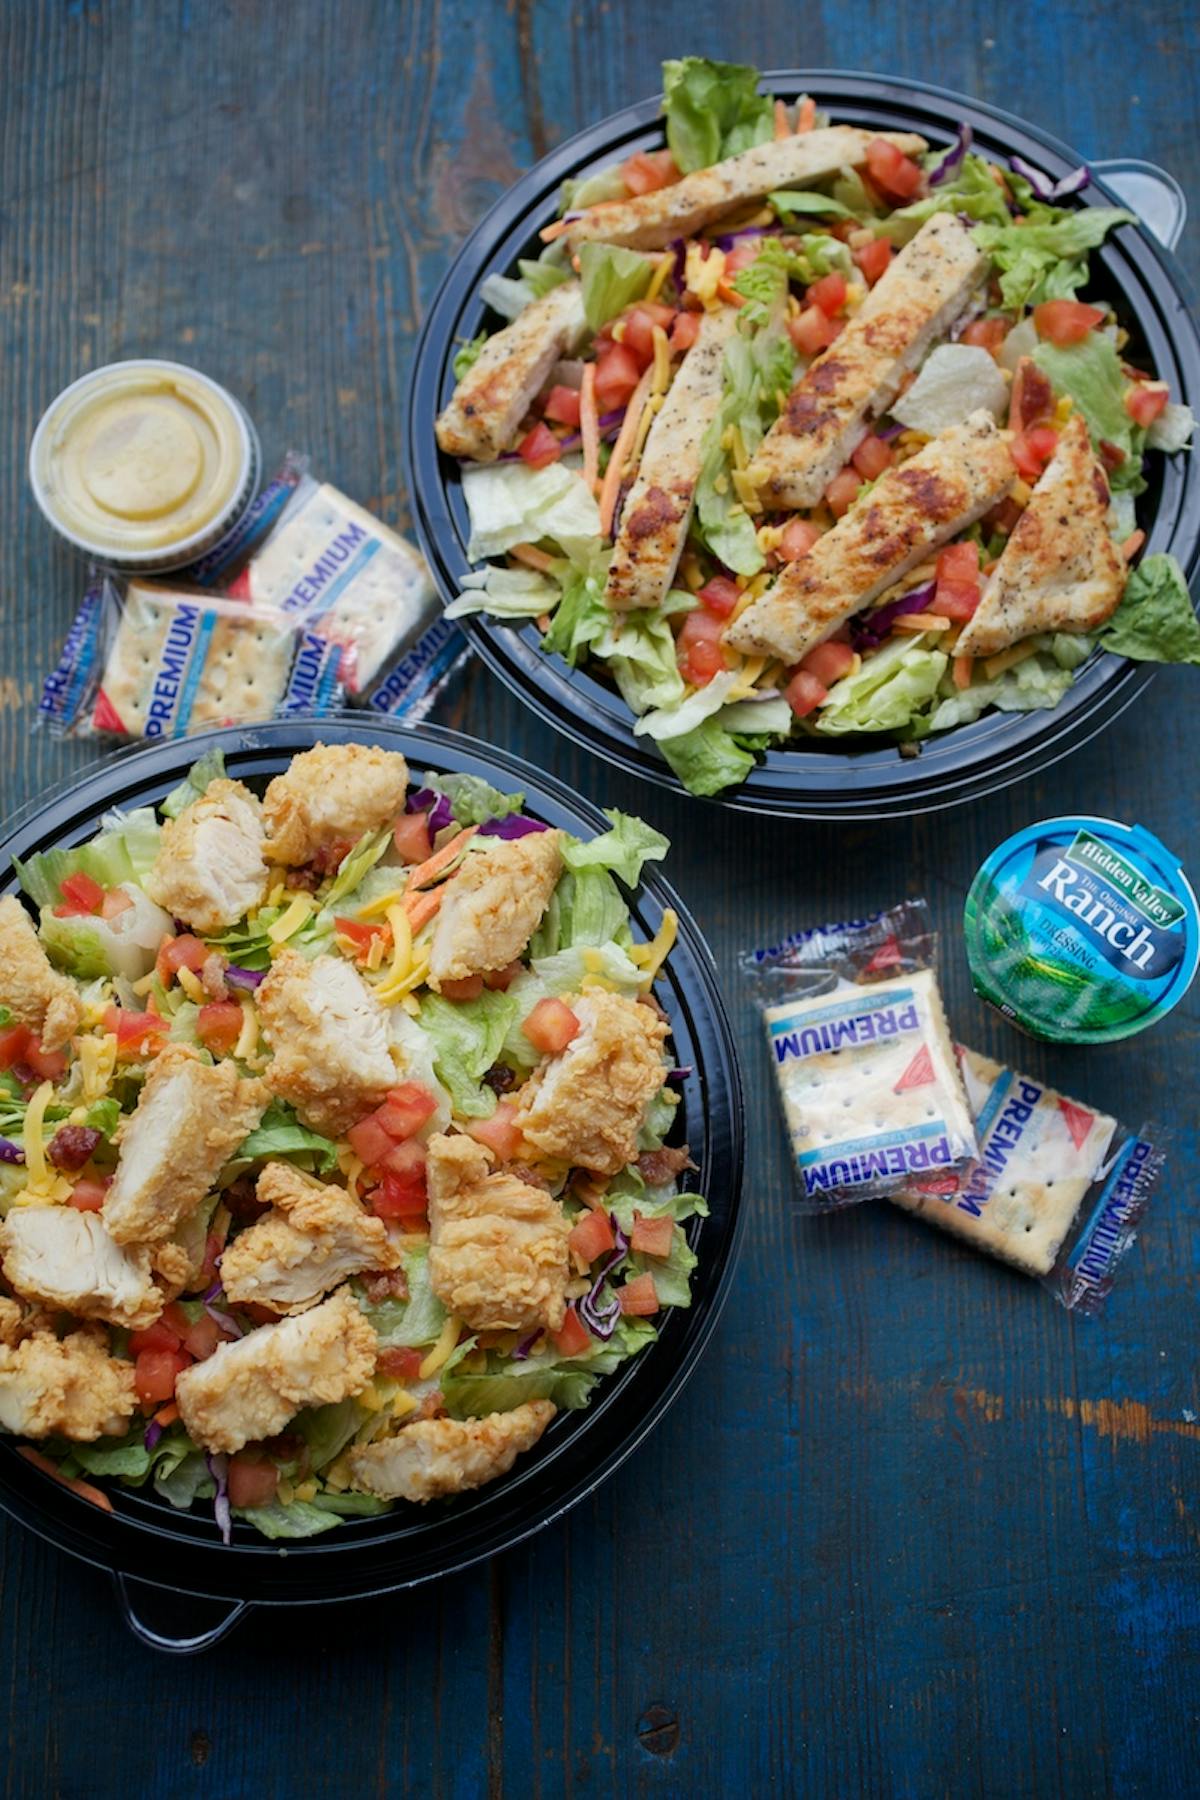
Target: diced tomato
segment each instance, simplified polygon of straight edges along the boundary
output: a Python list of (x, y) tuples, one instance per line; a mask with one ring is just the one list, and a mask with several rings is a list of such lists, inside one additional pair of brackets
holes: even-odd
[(874, 286), (886, 270), (893, 256), (893, 246), (888, 238), (876, 238), (852, 251), (852, 255), (869, 286)]
[(1028, 357), (1021, 357), (1014, 377), (1010, 404), (1009, 425), (1014, 432), (1025, 431), (1046, 420), (1054, 409), (1053, 389), (1046, 374)]
[(82, 1178), (74, 1183), (68, 1203), (78, 1210), (86, 1212), (99, 1212), (103, 1205), (109, 1182), (96, 1179)]
[(373, 1112), (347, 1131), (348, 1142), (355, 1156), (368, 1168), (378, 1165), (393, 1146), (394, 1140), (384, 1127)]
[(1035, 426), (1030, 429), (1016, 433), (1010, 447), (1014, 463), (1021, 477), (1031, 484), (1036, 483), (1056, 451), (1059, 433), (1049, 426)]
[(885, 138), (876, 138), (868, 144), (866, 155), (866, 167), (871, 180), (890, 198), (903, 201), (911, 200), (923, 186), (923, 174), (920, 166)]
[(977, 579), (979, 571), (979, 546), (972, 539), (948, 545), (939, 552), (936, 561), (936, 577), (938, 581), (968, 581)]
[(818, 529), (807, 521), (799, 519), (791, 519), (783, 529), (776, 553), (784, 560), (788, 562), (796, 560), (810, 551), (821, 535)]
[(579, 390), (562, 385), (555, 385), (551, 390), (543, 408), (544, 418), (572, 427), (579, 427), (581, 415), (581, 395)]
[(574, 1308), (569, 1308), (565, 1313), (562, 1325), (557, 1332), (551, 1334), (555, 1348), (559, 1355), (569, 1357), (584, 1354), (592, 1348), (593, 1339)]
[(847, 283), (844, 275), (836, 270), (820, 278), (809, 287), (806, 298), (810, 304), (815, 304), (830, 318), (837, 316), (845, 306), (847, 294)]
[(840, 518), (847, 512), (856, 498), (863, 479), (852, 466), (847, 466), (835, 476), (826, 489), (824, 497), (835, 517)]
[(383, 922), (365, 922), (338, 916), (334, 921), (336, 933), (348, 940), (353, 947), (357, 959), (368, 954), (376, 937), (390, 928)]
[(816, 678), (817, 682), (827, 689), (849, 672), (855, 660), (855, 652), (849, 643), (830, 641), (818, 646), (804, 657), (801, 666), (803, 672)]
[(191, 1364), (191, 1358), (179, 1348), (173, 1349), (147, 1349), (137, 1355), (134, 1370), (134, 1384), (138, 1399), (143, 1408), (155, 1407), (173, 1398), (178, 1375)]
[(704, 607), (700, 607), (686, 616), (677, 638), (677, 653), (681, 669), (686, 679), (697, 687), (704, 686), (727, 667), (721, 644), (723, 621)]
[(438, 1102), (434, 1095), (424, 1084), (414, 1081), (407, 1081), (390, 1090), (386, 1100), (373, 1116), (394, 1140), (401, 1141), (411, 1138), (436, 1111)]
[(1146, 428), (1162, 413), (1168, 403), (1169, 391), (1165, 384), (1155, 383), (1139, 383), (1130, 387), (1125, 396), (1125, 407), (1138, 427)]
[(86, 873), (78, 872), (64, 878), (60, 885), (61, 903), (53, 909), (57, 916), (75, 916), (96, 914), (101, 910), (105, 896), (105, 889)]
[(674, 1231), (674, 1222), (669, 1213), (653, 1218), (645, 1218), (635, 1210), (630, 1240), (631, 1249), (638, 1253), (663, 1258), (670, 1256)]
[(624, 345), (615, 343), (597, 358), (595, 388), (597, 405), (602, 415), (627, 405), (641, 377), (641, 371), (634, 355)]
[(1100, 440), (1098, 447), (1100, 461), (1105, 471), (1111, 474), (1120, 469), (1126, 459), (1126, 455), (1123, 449), (1109, 440)]
[(406, 1346), (398, 1346), (379, 1351), (377, 1358), (377, 1368), (380, 1373), (402, 1382), (409, 1382), (418, 1379), (421, 1364), (424, 1358), (421, 1350)]
[(415, 864), (428, 860), (433, 851), (429, 831), (428, 814), (422, 812), (400, 815), (393, 828), (393, 838), (396, 850), (405, 864)]
[(494, 1152), (500, 1162), (512, 1161), (519, 1153), (523, 1144), (522, 1134), (514, 1122), (518, 1108), (514, 1099), (501, 1100), (491, 1118), (470, 1120), (466, 1126), (467, 1133)]
[(32, 1035), (28, 1026), (21, 1024), (13, 1024), (0, 1029), (0, 1069), (8, 1069), (24, 1060), (25, 1052)]
[(656, 325), (668, 328), (674, 317), (673, 309), (662, 307), (655, 303), (644, 302), (638, 305), (626, 316), (621, 345), (634, 356), (642, 370), (652, 362), (654, 354), (653, 332)]
[(161, 981), (167, 985), (180, 967), (185, 967), (198, 974), (211, 952), (195, 935), (186, 934), (165, 940), (158, 952), (156, 960), (156, 971)]
[[(410, 1166), (401, 1173), (389, 1168), (384, 1171), (382, 1183), (371, 1192), (371, 1204), (376, 1216), (382, 1218), (415, 1218), (427, 1211), (428, 1199), (424, 1153), (422, 1149), (419, 1163), (413, 1160)], [(398, 1156), (402, 1151), (419, 1150), (421, 1146), (411, 1145), (395, 1146), (391, 1155)]]
[(129, 1348), (135, 1358), (146, 1352), (173, 1352), (179, 1349), (182, 1335), (173, 1329), (166, 1321), (161, 1318), (145, 1328), (132, 1333), (129, 1339)]
[(104, 1030), (117, 1036), (117, 1055), (119, 1060), (132, 1060), (156, 1055), (167, 1032), (167, 1023), (158, 1014), (147, 1011), (141, 1012), (110, 1005), (104, 1013)]
[(725, 252), (724, 279), (729, 282), (738, 273), (755, 262), (761, 251), (761, 242), (757, 241), (739, 243), (733, 250)]
[(677, 314), (671, 330), (669, 343), (672, 351), (682, 353), (693, 345), (698, 335), (702, 316), (700, 313), (683, 311)]
[(729, 618), (737, 606), (741, 596), (741, 591), (733, 580), (722, 576), (714, 576), (699, 591), (697, 596), (702, 606), (717, 617), (723, 619)]
[(205, 1004), (200, 1007), (196, 1025), (197, 1035), (202, 1044), (215, 1055), (227, 1054), (232, 1051), (239, 1038), (244, 1021), (242, 1010), (237, 1001), (221, 1001)]
[(216, 1321), (207, 1313), (202, 1313), (199, 1319), (188, 1328), (182, 1339), (183, 1346), (196, 1362), (206, 1360), (226, 1338)]
[(190, 1327), (190, 1322), (186, 1311), (177, 1300), (165, 1306), (160, 1316), (160, 1322), (175, 1334), (176, 1338), (181, 1341)]
[(523, 1034), (535, 1048), (543, 1054), (552, 1056), (561, 1053), (581, 1030), (579, 1018), (562, 1000), (548, 997), (537, 1002), (522, 1025)]
[(980, 585), (953, 581), (939, 583), (934, 604), (931, 609), (941, 616), (957, 621), (965, 621), (973, 616), (978, 607), (981, 596)]
[(817, 306), (809, 306), (788, 323), (788, 332), (797, 351), (807, 357), (814, 357), (831, 344), (839, 334), (842, 327)]
[(198, 1291), (205, 1292), (211, 1287), (217, 1278), (217, 1263), (224, 1250), (228, 1232), (228, 1222), (219, 1230), (210, 1231), (206, 1237), (204, 1258), (196, 1285)]
[(659, 1302), (652, 1275), (644, 1273), (626, 1282), (617, 1295), (622, 1313), (631, 1316), (651, 1316), (659, 1311)]
[(812, 673), (802, 669), (795, 673), (785, 687), (784, 695), (796, 716), (802, 719), (827, 699), (827, 690), (823, 683)]
[(235, 1508), (249, 1509), (270, 1504), (277, 1496), (280, 1472), (272, 1462), (252, 1453), (244, 1451), (236, 1454), (229, 1461), (227, 1474), (229, 1503)]
[(561, 442), (543, 421), (539, 421), (518, 445), (518, 453), (526, 463), (535, 468), (542, 468), (559, 459), (562, 453)]
[(656, 152), (636, 152), (623, 163), (621, 172), (628, 194), (638, 196), (671, 185), (680, 179), (680, 172), (669, 149)]
[(994, 356), (1004, 342), (1010, 329), (1009, 322), (1002, 317), (975, 319), (961, 333), (959, 342), (967, 346), (984, 348)]
[(889, 444), (872, 433), (866, 437), (853, 453), (850, 462), (863, 480), (872, 481), (878, 478), (893, 462), (893, 452)]
[(48, 1051), (32, 1038), (26, 1045), (23, 1061), (40, 1080), (58, 1081), (66, 1071), (68, 1064), (67, 1052), (60, 1050)]
[(615, 1237), (608, 1214), (603, 1211), (597, 1210), (586, 1213), (574, 1226), (568, 1236), (568, 1247), (589, 1264), (615, 1248)]
[(1102, 310), (1075, 300), (1059, 299), (1038, 304), (1033, 310), (1033, 321), (1038, 336), (1062, 347), (1082, 341), (1106, 317)]
[(495, 991), (505, 991), (523, 971), (524, 966), (518, 958), (501, 969), (486, 972), (483, 977), (484, 985), (487, 989)]

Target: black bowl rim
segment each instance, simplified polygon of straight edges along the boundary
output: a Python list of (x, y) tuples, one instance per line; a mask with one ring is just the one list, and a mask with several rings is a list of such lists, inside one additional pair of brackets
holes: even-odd
[[(736, 810), (799, 818), (871, 819), (939, 810), (1001, 788), (1065, 756), (1101, 731), (1139, 696), (1153, 678), (1154, 668), (1103, 653), (1094, 656), (1056, 709), (1023, 714), (988, 713), (974, 723), (924, 741), (919, 757), (903, 757), (897, 747), (770, 751), (739, 786), (715, 797), (714, 803)], [(564, 142), (532, 168), (491, 208), (460, 250), (434, 297), (415, 349), (408, 386), (407, 444), (416, 529), (445, 602), (457, 592), (466, 570), (464, 514), (452, 464), (437, 451), (431, 420), (453, 385), (448, 364), (455, 340), (476, 332), (484, 311), (477, 292), (486, 273), (506, 270), (547, 215), (551, 197), (563, 177), (661, 139), (656, 96), (622, 109)], [(479, 616), (460, 621), (472, 645), (502, 681), (538, 716), (601, 758), (675, 792), (686, 791), (654, 748), (633, 736), (627, 707), (602, 681), (541, 652), (534, 626), (513, 627)], [(811, 91), (840, 114), (884, 127), (917, 124), (933, 142), (951, 140), (960, 121), (969, 122), (986, 149), (1003, 158), (1022, 153), (1060, 177), (1082, 161), (1061, 140), (997, 107), (918, 80), (837, 70), (765, 71), (762, 86), (784, 94)], [(1095, 256), (1146, 338), (1148, 354), (1175, 396), (1200, 407), (1200, 331), (1189, 310), (1189, 283), (1172, 255), (1140, 224), (1119, 229)], [(1200, 473), (1189, 457), (1160, 458), (1161, 490), (1145, 553), (1169, 550), (1180, 557), (1190, 581), (1200, 563)], [(1082, 198), (1085, 204), (1117, 202), (1098, 179)]]
[[(712, 1213), (693, 1232), (699, 1254), (692, 1309), (669, 1311), (659, 1341), (602, 1382), (589, 1408), (554, 1421), (545, 1439), (502, 1481), (443, 1507), (351, 1521), (316, 1539), (273, 1544), (245, 1525), (236, 1525), (233, 1546), (222, 1546), (213, 1521), (110, 1483), (111, 1514), (93, 1507), (19, 1458), (14, 1441), (0, 1438), (0, 1509), (62, 1550), (129, 1580), (197, 1598), (270, 1605), (321, 1603), (397, 1590), (459, 1571), (530, 1537), (584, 1499), (637, 1448), (680, 1391), (712, 1335), (730, 1288), (744, 1224), (742, 1197), (744, 1108), (738, 1055), (712, 956), (695, 922), (672, 888), (649, 865), (637, 892), (626, 896), (637, 928), (652, 937), (667, 906), (677, 911), (679, 931), (661, 998), (671, 1016), (674, 1046), (694, 1070), (681, 1084), (681, 1099)], [(609, 824), (596, 806), (522, 760), (448, 728), (342, 715), (316, 723), (293, 720), (214, 732), (118, 753), (26, 806), (0, 844), (0, 893), (16, 891), (11, 859), (51, 842), (68, 844), (86, 837), (111, 805), (155, 804), (208, 747), (224, 747), (230, 772), (249, 779), (276, 773), (287, 758), (317, 742), (365, 741), (405, 752), (412, 768), (465, 769), (526, 792), (531, 811), (575, 831), (598, 832)]]

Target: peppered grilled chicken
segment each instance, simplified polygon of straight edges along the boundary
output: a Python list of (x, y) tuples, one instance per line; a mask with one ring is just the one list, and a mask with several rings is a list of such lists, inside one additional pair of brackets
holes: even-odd
[(475, 362), (458, 383), (450, 401), (436, 421), (436, 435), (440, 448), (448, 454), (478, 462), (491, 462), (510, 447), (532, 402), (557, 361), (573, 350), (584, 333), (585, 319), (580, 282), (572, 280), (558, 285), (526, 307), (515, 321), (488, 339)]
[(776, 583), (725, 630), (724, 641), (744, 653), (776, 655), (793, 665), (921, 561), (1005, 498), (1016, 476), (1007, 443), (988, 411), (980, 410), (940, 434), (903, 465), (889, 469), (805, 555), (788, 564)]
[(829, 483), (856, 448), (866, 426), (894, 402), (905, 376), (920, 365), (935, 340), (944, 335), (976, 293), (989, 265), (969, 229), (953, 214), (934, 214), (894, 260), (833, 344), (816, 357), (801, 375), (750, 465), (749, 476), (767, 509), (815, 507)]

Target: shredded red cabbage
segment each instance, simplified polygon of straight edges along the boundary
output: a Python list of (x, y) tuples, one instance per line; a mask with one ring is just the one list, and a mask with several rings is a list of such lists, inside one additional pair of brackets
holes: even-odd
[(163, 1434), (165, 1428), (152, 1419), (145, 1432), (144, 1437), (144, 1444), (147, 1451), (152, 1452)]
[(739, 241), (760, 236), (778, 234), (779, 226), (770, 226), (748, 226), (715, 239), (716, 246), (726, 252), (732, 250)]
[(905, 428), (901, 423), (894, 421), (885, 425), (877, 424), (873, 427), (874, 435), (882, 441), (890, 441), (899, 435)]
[(250, 991), (256, 990), (266, 978), (266, 971), (256, 971), (231, 963), (225, 967), (223, 974), (227, 984), (233, 987)]
[(512, 1360), (526, 1360), (535, 1344), (541, 1335), (541, 1328), (538, 1328), (518, 1344), (512, 1353)]
[(1012, 169), (1028, 182), (1036, 198), (1044, 202), (1049, 202), (1076, 194), (1089, 184), (1091, 179), (1090, 170), (1086, 164), (1080, 166), (1056, 182), (1017, 153), (1009, 158)]
[(232, 1315), (205, 1301), (202, 1304), (206, 1313), (221, 1330), (232, 1338), (239, 1338), (245, 1335), (242, 1327)]
[(889, 635), (895, 619), (904, 614), (922, 610), (936, 593), (936, 581), (931, 581), (869, 614), (856, 616), (850, 620), (851, 639), (855, 649), (860, 651), (879, 647)]
[(666, 1081), (681, 1083), (694, 1073), (694, 1068), (690, 1066), (680, 1066), (667, 1072)]
[(205, 1452), (205, 1459), (210, 1474), (215, 1482), (217, 1491), (214, 1502), (214, 1516), (225, 1545), (229, 1546), (231, 1542), (232, 1519), (228, 1494), (228, 1456), (223, 1453), (214, 1454)]
[(960, 125), (956, 142), (947, 151), (938, 165), (929, 175), (929, 187), (938, 186), (957, 171), (973, 140), (973, 134), (971, 125), (964, 123)]
[(578, 1303), (578, 1314), (591, 1334), (605, 1341), (612, 1337), (620, 1314), (620, 1305), (616, 1295), (610, 1295), (608, 1304), (602, 1308), (599, 1304), (599, 1295), (604, 1282), (625, 1260), (629, 1247), (629, 1239), (618, 1224), (615, 1214), (610, 1213), (609, 1217), (615, 1239), (615, 1248), (601, 1269), (591, 1289)]
[(478, 835), (482, 837), (496, 837), (508, 840), (517, 839), (533, 833), (543, 832), (548, 829), (546, 823), (521, 814), (511, 814), (505, 817), (491, 819), (480, 825)]
[(426, 787), (409, 796), (406, 802), (406, 812), (411, 813), (423, 811), (429, 813), (428, 824), (431, 838), (439, 831), (454, 822), (451, 804), (448, 796)]
[(25, 1157), (23, 1149), (15, 1143), (5, 1138), (0, 1137), (0, 1162), (12, 1164), (19, 1164), (24, 1163)]

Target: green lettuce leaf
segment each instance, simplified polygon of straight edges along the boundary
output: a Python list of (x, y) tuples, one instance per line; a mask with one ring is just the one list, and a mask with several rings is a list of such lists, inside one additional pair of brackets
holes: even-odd
[(669, 840), (661, 833), (638, 818), (613, 809), (605, 809), (605, 815), (610, 821), (612, 829), (589, 841), (568, 840), (563, 843), (563, 860), (567, 868), (576, 871), (600, 868), (613, 872), (631, 888), (638, 884), (645, 861), (662, 861), (669, 848)]
[(559, 203), (560, 214), (570, 211), (582, 210), (605, 201), (627, 199), (628, 195), (622, 164), (616, 163), (577, 180), (567, 178), (561, 185)]
[(445, 609), (447, 619), (456, 619), (484, 612), (496, 617), (524, 619), (552, 613), (560, 602), (563, 590), (559, 583), (548, 575), (528, 569), (506, 568), (489, 565), (463, 578), (462, 590)]
[(521, 811), (525, 797), (523, 792), (508, 795), (480, 777), (464, 774), (438, 775), (427, 770), (423, 785), (447, 797), (455, 821), (461, 826), (477, 825)]
[(134, 881), (122, 882), (121, 889), (128, 896), (132, 904), (109, 920), (97, 915), (57, 917), (50, 906), (42, 906), (38, 933), (54, 964), (83, 981), (109, 976), (121, 976), (130, 981), (141, 981), (153, 968), (158, 947), (172, 931), (172, 917), (152, 901)]
[(787, 249), (778, 239), (767, 239), (755, 261), (737, 273), (732, 286), (746, 301), (739, 315), (739, 328), (761, 328), (778, 316), (787, 297), (789, 283), (794, 280), (807, 287), (823, 276), (836, 270), (848, 277), (852, 271), (852, 262), (846, 245), (838, 239), (822, 234), (810, 233), (801, 238), (797, 247)]
[(790, 391), (796, 354), (780, 322), (775, 322), (746, 336), (739, 328), (727, 344), (723, 369), (723, 400), (704, 436), (696, 495), (697, 532), (717, 559), (735, 572), (748, 577), (760, 572), (765, 560), (757, 542), (755, 523), (739, 501), (730, 476), (732, 462), (723, 440), (730, 426), (737, 426), (747, 457), (752, 457), (778, 413), (780, 397)]
[(945, 653), (927, 648), (923, 636), (908, 640), (896, 639), (865, 660), (858, 672), (835, 683), (813, 719), (817, 730), (826, 735), (903, 730), (921, 713), (935, 693), (949, 661)]
[(203, 796), (212, 780), (224, 778), (226, 773), (223, 750), (214, 747), (193, 764), (184, 780), (174, 788), (158, 808), (165, 817), (175, 819), (192, 803)]
[(1123, 402), (1129, 383), (1121, 368), (1121, 359), (1111, 339), (1095, 329), (1079, 343), (1063, 346), (1044, 341), (1038, 344), (1033, 360), (1043, 369), (1056, 390), (1069, 396), (1083, 415), (1094, 444), (1106, 441), (1122, 451), (1126, 461), (1110, 477), (1111, 486), (1136, 492), (1144, 485), (1139, 467), (1146, 433), (1135, 425)]
[[(353, 1438), (370, 1415), (355, 1398), (351, 1397), (338, 1402), (302, 1410), (292, 1421), (288, 1432), (298, 1432), (307, 1444), (312, 1468), (319, 1472), (331, 1464)], [(359, 1286), (355, 1282), (354, 1287), (364, 1311), (370, 1318), (370, 1312), (362, 1298)]]
[(678, 612), (694, 610), (695, 597), (680, 590), (671, 590), (657, 611), (637, 610), (622, 615), (615, 622), (609, 613), (604, 633), (594, 640), (593, 652), (604, 660), (628, 706), (639, 715), (650, 710), (675, 705), (684, 695), (684, 682), (678, 666), (676, 640), (668, 620)]
[(73, 849), (56, 849), (34, 855), (25, 862), (13, 858), (23, 889), (39, 908), (53, 907), (61, 901), (61, 882), (70, 875), (84, 872), (106, 889), (132, 883), (138, 886), (157, 856), (162, 831), (151, 808), (140, 808), (126, 814), (112, 813), (105, 816), (105, 828), (92, 840)]
[(472, 526), (467, 554), (472, 562), (500, 555), (519, 543), (551, 541), (568, 553), (592, 548), (600, 538), (600, 518), (597, 500), (575, 469), (562, 460), (536, 470), (520, 460), (471, 466), (463, 470), (461, 486)]
[(613, 617), (603, 598), (607, 557), (596, 559), (595, 566), (575, 570), (564, 585), (560, 602), (541, 641), (541, 648), (548, 653), (561, 655), (571, 667), (576, 667), (613, 628)]
[(560, 243), (554, 243), (537, 259), (518, 259), (518, 269), (521, 277), (528, 285), (536, 298), (540, 298), (572, 278), (572, 270), (565, 264), (565, 251)]
[(530, 956), (536, 960), (547, 958), (572, 948), (606, 946), (615, 941), (628, 942), (628, 908), (609, 871), (599, 866), (563, 872), (537, 930), (530, 941)]
[(252, 1524), (267, 1539), (300, 1539), (312, 1537), (336, 1527), (340, 1520), (338, 1513), (314, 1503), (295, 1500), (286, 1505), (277, 1500), (267, 1505), (253, 1508), (232, 1508), (232, 1516)]
[(666, 138), (677, 166), (685, 174), (708, 166), (768, 140), (773, 136), (773, 104), (771, 98), (757, 92), (758, 74), (755, 68), (689, 56), (663, 63), (663, 111), (666, 117)]
[(1174, 557), (1162, 553), (1148, 557), (1130, 573), (1120, 604), (1098, 636), (1103, 648), (1135, 660), (1200, 665), (1200, 630), (1182, 567)]
[(482, 330), (475, 338), (463, 341), (453, 357), (452, 367), (456, 381), (461, 381), (477, 361), (487, 341), (489, 335), (486, 330)]
[(323, 1175), (332, 1172), (337, 1162), (337, 1149), (333, 1142), (302, 1125), (290, 1105), (277, 1099), (271, 1102), (257, 1127), (243, 1141), (223, 1172), (223, 1181), (232, 1180), (252, 1166), (272, 1160), (288, 1160), (313, 1173)]
[(877, 235), (886, 236), (898, 245), (906, 244), (927, 220), (939, 212), (947, 211), (962, 214), (975, 221), (986, 222), (1001, 230), (1011, 227), (1012, 220), (1003, 193), (994, 180), (986, 160), (973, 153), (968, 153), (951, 179), (931, 189), (926, 197), (893, 211), (875, 226)]
[(185, 1510), (198, 1500), (215, 1498), (216, 1485), (209, 1471), (204, 1453), (189, 1446), (178, 1460), (164, 1460), (154, 1471), (153, 1484), (156, 1494), (178, 1510)]
[(492, 1089), (482, 1084), (482, 1076), (497, 1061), (515, 1012), (515, 1003), (508, 993), (486, 990), (475, 999), (455, 1002), (427, 992), (420, 1001), (419, 1023), (433, 1042), (437, 1075), (451, 1096), (455, 1114), (461, 1117), (489, 1118), (495, 1110), (497, 1097)]
[(731, 733), (723, 728), (714, 716), (685, 735), (660, 742), (659, 748), (678, 778), (690, 793), (700, 796), (712, 795), (743, 780), (754, 764), (754, 755), (740, 747)]
[(976, 240), (1000, 272), (1000, 289), (1005, 308), (1033, 306), (1052, 299), (1072, 298), (1088, 279), (1088, 252), (1101, 243), (1109, 231), (1124, 223), (1136, 223), (1135, 215), (1118, 208), (1084, 207), (1070, 211), (1034, 205), (1025, 223), (983, 223), (976, 229)]
[[(1090, 653), (1090, 641), (1071, 634), (1058, 634), (1054, 640), (1046, 639), (1045, 648), (991, 680), (974, 680), (968, 689), (945, 691), (946, 684), (928, 716), (925, 730), (940, 731), (972, 722), (991, 706), (1004, 713), (1054, 708), (1073, 684), (1074, 668)], [(920, 724), (915, 735), (925, 734)], [(1059, 655), (1054, 652), (1060, 638)]]
[(584, 312), (590, 329), (595, 332), (634, 301), (644, 297), (655, 268), (654, 260), (636, 251), (588, 240), (580, 246), (579, 256)]
[[(423, 1348), (431, 1345), (437, 1340), (447, 1317), (446, 1310), (432, 1290), (428, 1265), (428, 1244), (421, 1243), (402, 1251), (403, 1267), (409, 1290), (407, 1300), (391, 1296), (380, 1302), (368, 1302), (359, 1282), (351, 1283), (365, 1315), (377, 1333), (381, 1348), (387, 1349), (400, 1347)], [(323, 1407), (322, 1414), (332, 1411)]]
[(322, 900), (323, 907), (331, 908), (341, 903), (360, 886), (366, 876), (388, 849), (391, 839), (391, 829), (385, 828), (378, 831), (364, 833), (343, 860), (330, 887)]
[(622, 1317), (608, 1343), (595, 1342), (590, 1352), (575, 1358), (560, 1358), (548, 1352), (517, 1362), (496, 1352), (487, 1352), (487, 1369), (471, 1373), (460, 1364), (442, 1376), (441, 1389), (449, 1414), (457, 1419), (481, 1416), (493, 1411), (508, 1411), (528, 1400), (546, 1398), (562, 1410), (574, 1410), (586, 1406), (596, 1382), (655, 1340), (657, 1333), (649, 1319)]
[(777, 190), (767, 195), (767, 202), (784, 222), (799, 216), (815, 216), (853, 218), (862, 216), (856, 209), (831, 196), (812, 190)]

